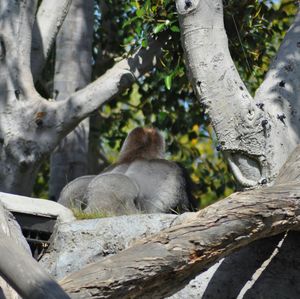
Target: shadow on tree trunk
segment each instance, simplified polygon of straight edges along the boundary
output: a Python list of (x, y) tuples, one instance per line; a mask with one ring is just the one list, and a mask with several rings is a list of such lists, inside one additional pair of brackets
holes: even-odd
[[(299, 272), (300, 258), (300, 253), (298, 249), (300, 245), (300, 234), (296, 232), (289, 232), (281, 246), (279, 245), (284, 236), (283, 234), (270, 238), (257, 241), (226, 258), (218, 268), (211, 279), (203, 295), (202, 299), (216, 298), (220, 299), (237, 298), (253, 299), (262, 298), (277, 298), (284, 299), (299, 298), (300, 292), (300, 279)], [(273, 254), (277, 247), (278, 253)]]

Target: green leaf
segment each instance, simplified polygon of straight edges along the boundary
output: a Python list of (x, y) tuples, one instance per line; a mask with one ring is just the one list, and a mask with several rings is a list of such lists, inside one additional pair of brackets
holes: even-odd
[(134, 22), (138, 17), (136, 16), (131, 18), (130, 18), (123, 23), (122, 28), (126, 28), (124, 27), (131, 25), (133, 21)]
[(166, 88), (169, 90), (171, 89), (172, 81), (172, 75), (168, 75), (170, 76), (166, 76), (165, 79), (164, 78)]
[(143, 8), (141, 8), (136, 11), (136, 15), (141, 18), (141, 16), (142, 18), (145, 13), (145, 9)]
[(160, 32), (165, 28), (166, 24), (164, 23), (160, 23), (162, 24), (158, 24), (158, 25), (154, 27), (153, 32), (154, 33), (156, 34)]
[(148, 41), (145, 39), (143, 39), (141, 44), (142, 44), (143, 49), (144, 48), (147, 48), (148, 44)]
[(171, 29), (170, 27), (171, 31), (176, 32), (180, 32), (180, 30), (178, 26), (174, 25), (172, 27), (171, 25)]

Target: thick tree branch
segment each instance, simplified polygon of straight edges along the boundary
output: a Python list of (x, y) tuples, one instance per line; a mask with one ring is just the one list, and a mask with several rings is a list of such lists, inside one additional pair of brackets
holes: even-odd
[(45, 63), (46, 59), (55, 40), (57, 34), (68, 12), (69, 7), (72, 1), (73, 0), (62, 0), (58, 1), (48, 0), (43, 0), (39, 7), (39, 8), (33, 30), (32, 39), (31, 67), (34, 80), (36, 80), (42, 69)]
[(258, 105), (263, 105), (264, 117), (269, 123), (271, 127), (269, 131), (269, 140), (267, 141), (271, 146), (267, 146), (267, 155), (270, 156), (274, 152), (276, 156), (270, 161), (273, 172), (277, 172), (283, 164), (289, 155), (300, 141), (300, 127), (299, 122), (300, 104), (300, 44), (299, 40), (300, 20), (300, 12), (299, 10), (294, 22), (289, 29), (265, 78), (265, 79), (256, 93), (255, 100)]
[(166, 43), (168, 36), (164, 34), (150, 42), (148, 48), (140, 48), (138, 51), (128, 58), (124, 59), (117, 63), (103, 75), (85, 88), (73, 94), (67, 99), (58, 103), (57, 104), (57, 110), (58, 126), (60, 126), (60, 132), (64, 134), (74, 128), (79, 122), (104, 103), (114, 97), (127, 88), (138, 78), (140, 77), (157, 66), (159, 58), (162, 52), (162, 46)]
[[(23, 93), (30, 96), (34, 93), (32, 78), (30, 68), (30, 59), (31, 37), (32, 28), (34, 20), (34, 16), (36, 8), (36, 1), (15, 1), (3, 0), (0, 10), (1, 20), (0, 19), (1, 33), (1, 46), (4, 50), (5, 57), (0, 72), (1, 82), (6, 82), (7, 92), (17, 91), (19, 94)], [(9, 18), (13, 19), (13, 22), (7, 22)], [(14, 75), (11, 71), (14, 70)]]
[(40, 266), (35, 260), (26, 253), (14, 242), (8, 237), (0, 233), (0, 250), (1, 254), (0, 265), (0, 275), (25, 299), (38, 299), (43, 298), (48, 299), (58, 299), (56, 298), (65, 299), (70, 298), (61, 288)]
[[(221, 258), (244, 246), (258, 239), (278, 234), (287, 230), (297, 228), (300, 223), (300, 188), (299, 181), (291, 180), (299, 177), (299, 168), (297, 167), (298, 175), (287, 176), (295, 168), (293, 162), (300, 152), (300, 145), (292, 155), (290, 159), (283, 168), (287, 175), (281, 179), (282, 184), (240, 193), (236, 193), (223, 200), (216, 203), (203, 210), (185, 217), (182, 223), (163, 231), (159, 234), (141, 241), (132, 247), (116, 255), (90, 265), (68, 276), (61, 281), (62, 287), (74, 298), (142, 298), (162, 298), (179, 290), (191, 279)], [(176, 287), (169, 281), (176, 280)]]
[(208, 1), (204, 0), (192, 1), (188, 7), (185, 0), (177, 0), (176, 4), (180, 22), (182, 42), (186, 58), (186, 63), (195, 92), (198, 98), (205, 106), (210, 117), (220, 143), (220, 147), (226, 154), (235, 177), (242, 186), (249, 187), (257, 184), (261, 178), (266, 176), (265, 149), (265, 138), (263, 129), (261, 125), (262, 111), (257, 107), (239, 75), (230, 55), (228, 47), (228, 41), (223, 22), (223, 9), (221, 0)]
[(298, 145), (292, 153), (289, 158), (283, 166), (280, 171), (276, 179), (276, 184), (282, 184), (295, 181), (300, 181), (300, 145)]
[(20, 245), (21, 241), (17, 239), (14, 240), (17, 236), (11, 233), (9, 226), (7, 223), (7, 213), (0, 204), (0, 219), (1, 223), (0, 230), (0, 250), (1, 254), (0, 263), (0, 276), (6, 280), (24, 299), (35, 299), (44, 298), (55, 299), (59, 298), (64, 299), (70, 298), (61, 288), (40, 266), (30, 255), (30, 253)]
[(30, 74), (30, 53), (32, 37), (32, 29), (35, 18), (35, 13), (36, 9), (37, 1), (23, 1), (19, 3), (20, 7), (19, 22), (19, 27), (16, 33), (17, 36), (13, 37), (17, 39), (16, 41), (19, 48), (19, 58), (21, 62), (20, 70), (26, 67), (26, 71)]
[[(277, 110), (273, 112), (282, 113), (282, 104), (285, 105), (291, 104), (290, 112), (296, 109), (299, 113), (300, 106), (295, 104), (300, 103), (300, 91), (299, 87), (300, 79), (300, 55), (299, 51), (300, 45), (299, 41), (300, 19), (300, 10), (299, 10), (292, 25), (286, 34), (274, 60), (267, 73), (265, 79), (258, 90), (257, 90), (255, 98), (259, 101), (263, 101), (267, 106), (269, 102), (274, 103), (273, 108)], [(287, 117), (286, 122), (288, 123), (292, 120)], [(292, 113), (291, 117), (295, 113)]]

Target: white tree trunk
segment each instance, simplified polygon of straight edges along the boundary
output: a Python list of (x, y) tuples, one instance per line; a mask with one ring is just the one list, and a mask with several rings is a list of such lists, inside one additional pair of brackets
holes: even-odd
[(278, 56), (254, 100), (252, 98), (242, 81), (231, 58), (228, 48), (228, 41), (223, 22), (223, 9), (221, 0), (204, 1), (204, 0), (191, 1), (177, 0), (176, 4), (179, 15), (183, 47), (185, 52), (186, 63), (195, 92), (199, 100), (204, 104), (211, 119), (220, 144), (220, 148), (228, 159), (233, 173), (240, 184), (245, 187), (250, 187), (258, 184), (272, 182), (276, 176), (279, 170), (299, 141), (299, 119), (297, 115), (299, 109), (300, 91), (299, 85), (300, 61), (299, 46), (296, 33), (299, 29), (300, 23), (299, 15), (287, 34), (279, 51)]
[[(59, 34), (56, 41), (56, 54), (55, 65), (54, 88), (54, 98), (59, 101), (64, 99), (74, 92), (84, 87), (89, 83), (91, 78), (92, 62), (93, 21), (94, 3), (92, 0), (73, 0), (70, 9)], [(69, 134), (61, 141), (51, 156), (49, 190), (49, 198), (53, 200), (57, 200), (62, 189), (67, 183), (80, 176), (87, 175), (89, 126), (89, 119), (86, 118)]]
[[(0, 46), (0, 60), (1, 62), (0, 75), (1, 86), (0, 91), (0, 112), (1, 116), (0, 121), (0, 189), (3, 191), (9, 191), (14, 190), (15, 193), (29, 193), (37, 170), (37, 164), (31, 162), (41, 160), (42, 156), (39, 150), (39, 145), (32, 140), (32, 133), (29, 128), (34, 119), (29, 117), (33, 113), (32, 108), (33, 102), (38, 110), (39, 96), (34, 90), (30, 67), (31, 32), (36, 6), (35, 1), (22, 2), (8, 1), (2, 1), (0, 8), (2, 18), (0, 20), (2, 31)], [(19, 21), (12, 22), (6, 21), (12, 17), (12, 13)], [(27, 138), (24, 138), (24, 128), (26, 131)], [(30, 99), (30, 103), (24, 99)]]
[(61, 27), (66, 16), (68, 12), (72, 0), (63, 0), (57, 1), (49, 0), (45, 0), (40, 3), (33, 29), (31, 59), (31, 67), (33, 76), (36, 81), (44, 65), (56, 37), (56, 35)]

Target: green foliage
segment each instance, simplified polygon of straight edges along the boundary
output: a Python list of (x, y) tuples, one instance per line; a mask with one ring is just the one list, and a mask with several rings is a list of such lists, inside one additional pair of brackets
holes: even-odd
[(33, 196), (39, 198), (47, 199), (48, 197), (48, 191), (47, 193), (48, 188), (49, 174), (50, 174), (49, 163), (47, 159), (42, 165), (39, 170), (36, 180), (33, 190)]
[(224, 2), (225, 20), (225, 25), (229, 40), (229, 45), (231, 54), (238, 68), (240, 74), (248, 89), (254, 93), (262, 82), (265, 74), (272, 60), (275, 56), (278, 48), (296, 12), (297, 8), (294, 1), (276, 1), (277, 5), (273, 4), (273, 1), (260, 1), (256, 0), (244, 1), (229, 0)]
[(74, 215), (77, 220), (92, 219), (105, 218), (110, 216), (106, 214), (101, 212), (96, 212), (88, 213), (83, 211), (79, 209), (71, 208), (73, 209), (71, 209)]
[[(215, 149), (216, 145), (216, 139), (213, 134), (207, 118), (200, 103), (196, 101), (191, 87), (187, 79), (180, 39), (179, 25), (174, 1), (150, 0), (139, 1), (121, 0), (95, 1), (95, 20), (94, 64), (93, 79), (97, 78), (113, 65), (121, 56), (128, 55), (138, 46), (147, 47), (150, 38), (164, 31), (168, 31), (172, 39), (164, 50), (159, 66), (141, 79), (128, 90), (100, 108), (98, 112), (99, 124), (97, 133), (99, 137), (99, 143), (104, 150), (104, 154), (110, 162), (115, 161), (119, 149), (128, 132), (136, 126), (154, 126), (160, 129), (165, 136), (168, 152), (168, 158), (182, 163), (188, 170), (196, 186), (194, 193), (204, 207), (219, 198), (230, 194), (235, 188), (234, 182), (223, 159)], [(296, 10), (296, 5), (291, 1), (285, 1), (275, 4), (271, 1), (245, 0), (226, 0), (224, 4), (225, 25), (229, 39), (230, 51), (240, 73), (250, 91), (254, 92), (260, 84)]]

